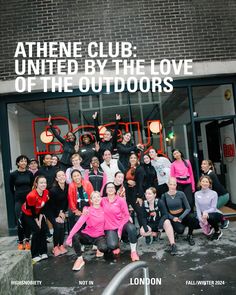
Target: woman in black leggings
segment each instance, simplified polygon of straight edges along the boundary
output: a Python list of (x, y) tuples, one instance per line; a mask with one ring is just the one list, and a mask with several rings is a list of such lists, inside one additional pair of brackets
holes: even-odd
[(50, 198), (47, 208), (48, 213), (47, 216), (49, 220), (53, 226), (53, 241), (54, 245), (53, 252), (54, 256), (58, 256), (67, 252), (66, 248), (63, 246), (65, 231), (65, 214), (68, 209), (68, 185), (66, 182), (66, 176), (64, 170), (59, 170), (56, 174), (55, 183), (49, 192)]
[[(104, 228), (105, 218), (103, 209), (100, 205), (101, 201), (100, 193), (97, 191), (92, 192), (90, 200), (93, 206), (88, 207), (84, 207), (83, 214), (71, 230), (69, 235), (66, 241), (67, 245), (73, 245), (75, 251), (77, 255), (77, 259), (74, 264), (72, 270), (79, 271), (85, 264), (82, 255), (81, 244), (87, 244), (96, 245), (98, 250), (97, 249), (96, 257), (102, 257), (103, 253), (107, 251), (107, 247), (106, 240), (104, 234)], [(86, 222), (86, 226), (82, 231), (82, 227)]]
[(131, 252), (131, 260), (134, 261), (140, 260), (136, 250), (137, 246), (137, 236), (136, 229), (135, 225), (130, 222), (130, 218), (127, 204), (124, 198), (117, 195), (114, 183), (110, 182), (106, 186), (107, 197), (103, 197), (101, 204), (104, 211), (105, 217), (105, 232), (107, 241), (107, 245), (109, 249), (113, 250), (113, 254), (117, 255), (120, 253), (119, 240), (125, 240), (130, 242)]
[(192, 247), (195, 243), (192, 236), (193, 230), (199, 228), (198, 222), (194, 216), (190, 213), (191, 209), (187, 199), (184, 193), (176, 190), (177, 184), (176, 178), (170, 176), (168, 183), (168, 188), (169, 188), (168, 192), (162, 195), (162, 199), (165, 205), (168, 212), (168, 217), (170, 220), (175, 233), (179, 234), (183, 234), (186, 226), (188, 227), (188, 233), (186, 239)]
[(126, 188), (126, 198), (127, 204), (132, 206), (133, 210), (136, 212), (138, 221), (140, 228), (142, 225), (142, 204), (145, 196), (144, 195), (145, 172), (143, 168), (139, 163), (138, 157), (136, 154), (132, 154), (129, 158), (129, 168), (126, 173), (125, 176), (125, 180), (126, 180), (125, 184)]

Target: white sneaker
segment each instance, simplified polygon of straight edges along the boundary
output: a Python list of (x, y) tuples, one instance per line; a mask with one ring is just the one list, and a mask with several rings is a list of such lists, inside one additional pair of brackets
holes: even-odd
[(37, 257), (32, 258), (33, 263), (35, 263), (40, 261), (43, 259), (39, 256), (35, 256)]
[(48, 255), (45, 253), (41, 255), (41, 260), (48, 259)]

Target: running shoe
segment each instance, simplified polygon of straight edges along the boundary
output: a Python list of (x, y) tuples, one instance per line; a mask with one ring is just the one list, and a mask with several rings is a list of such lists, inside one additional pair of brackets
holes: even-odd
[(120, 248), (116, 248), (118, 249), (115, 249), (112, 251), (114, 255), (119, 255), (120, 253)]
[(59, 249), (62, 255), (63, 254), (64, 254), (68, 252), (68, 250), (63, 246), (65, 245), (61, 245), (60, 247), (59, 245)]
[(215, 232), (211, 237), (212, 242), (214, 240), (218, 240), (222, 237), (223, 233), (222, 231), (218, 231), (220, 232)]
[(82, 259), (84, 258), (78, 258), (75, 262), (73, 266), (72, 270), (77, 271), (79, 271), (85, 264), (84, 260)]
[(186, 241), (187, 240), (190, 246), (194, 246), (195, 244), (195, 242), (192, 235), (187, 235)]
[(57, 246), (55, 246), (52, 251), (53, 255), (56, 257), (62, 254), (59, 247)]
[(177, 248), (176, 244), (172, 244), (171, 247), (171, 249), (170, 254), (174, 256), (175, 255), (177, 254)]
[(18, 243), (17, 249), (20, 250), (24, 250), (25, 248), (24, 249), (24, 244), (22, 243)]
[(29, 242), (25, 242), (25, 246), (24, 244), (25, 250), (31, 250), (31, 246)]
[(39, 256), (35, 256), (37, 257), (32, 258), (32, 262), (35, 263), (36, 263), (42, 260), (43, 259)]
[(227, 229), (229, 225), (229, 221), (230, 220), (226, 219), (222, 221), (224, 222), (221, 224), (221, 229)]
[(153, 237), (151, 236), (147, 236), (146, 238), (145, 236), (146, 243), (147, 245), (151, 245), (153, 242)]
[(48, 255), (45, 253), (43, 254), (41, 254), (41, 260), (48, 259)]
[(139, 261), (139, 257), (136, 251), (132, 251), (134, 252), (131, 252), (131, 258), (132, 262)]

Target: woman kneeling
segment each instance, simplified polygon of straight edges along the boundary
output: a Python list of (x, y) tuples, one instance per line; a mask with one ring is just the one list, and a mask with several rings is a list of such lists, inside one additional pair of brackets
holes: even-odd
[(142, 207), (143, 211), (143, 225), (140, 230), (140, 234), (146, 238), (146, 243), (151, 244), (154, 236), (155, 237), (164, 229), (169, 240), (170, 244), (169, 250), (172, 256), (173, 255), (177, 254), (177, 250), (174, 237), (174, 233), (173, 228), (168, 218), (168, 214), (165, 208), (163, 201), (160, 199), (156, 199), (156, 189), (153, 187), (151, 187), (146, 190), (145, 195), (146, 199), (144, 202)]
[(130, 217), (127, 204), (125, 200), (117, 195), (116, 196), (116, 191), (114, 183), (109, 182), (106, 187), (107, 196), (102, 199), (101, 205), (103, 208), (105, 216), (105, 230), (108, 248), (112, 250), (115, 255), (119, 254), (120, 252), (119, 244), (119, 240), (127, 240), (127, 236), (130, 243), (131, 251), (131, 261), (138, 261), (139, 257), (136, 250), (137, 242), (137, 238), (136, 227), (129, 221)]
[[(75, 251), (78, 257), (74, 264), (72, 270), (79, 271), (85, 264), (82, 255), (81, 244), (89, 244), (96, 245), (98, 250), (97, 249), (96, 257), (102, 257), (103, 253), (107, 251), (107, 246), (105, 237), (104, 232), (104, 224), (105, 220), (104, 215), (104, 211), (100, 205), (101, 201), (100, 192), (94, 191), (91, 195), (90, 199), (92, 206), (84, 208), (83, 213), (80, 218), (71, 230), (66, 242), (67, 245), (73, 245)], [(81, 228), (86, 222), (86, 226), (82, 231)]]

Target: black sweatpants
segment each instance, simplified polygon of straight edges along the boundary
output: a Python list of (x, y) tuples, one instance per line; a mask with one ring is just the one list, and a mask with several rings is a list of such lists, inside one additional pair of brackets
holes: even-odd
[[(136, 229), (135, 225), (130, 222), (127, 222), (123, 227), (122, 233), (121, 240), (127, 241), (127, 240), (131, 243), (137, 243), (137, 236)], [(119, 246), (119, 239), (117, 230), (106, 230), (105, 232), (107, 244), (108, 249), (109, 249), (113, 250), (118, 248)]]
[(23, 219), (25, 223), (25, 224), (31, 231), (32, 232), (31, 249), (32, 258), (33, 258), (42, 254), (47, 254), (47, 242), (46, 237), (47, 227), (45, 218), (42, 218), (41, 227), (40, 229), (32, 216), (27, 216), (27, 215), (23, 213)]
[(207, 220), (209, 224), (213, 227), (216, 232), (220, 231), (219, 230), (219, 223), (222, 223), (223, 221), (223, 215), (221, 213), (217, 212), (212, 212), (214, 213), (208, 213), (208, 217), (209, 216)]
[(96, 238), (94, 238), (84, 233), (80, 232), (79, 232), (75, 234), (72, 239), (72, 244), (75, 251), (78, 257), (80, 257), (82, 254), (81, 248), (81, 244), (86, 245), (96, 245), (99, 251), (103, 252), (104, 254), (107, 250), (107, 245), (106, 241), (105, 236), (101, 236)]
[(140, 228), (142, 225), (142, 217), (143, 213), (142, 212), (142, 208), (137, 202), (137, 194), (136, 196), (137, 191), (135, 187), (128, 187), (126, 190), (126, 201), (128, 205), (131, 205), (135, 212), (136, 212), (138, 221)]
[(31, 231), (30, 230), (27, 226), (24, 225), (24, 220), (23, 222), (22, 213), (23, 215), (21, 208), (24, 202), (23, 200), (19, 200), (15, 202), (15, 212), (17, 223), (17, 227), (18, 241), (19, 243), (23, 243), (24, 238), (25, 239), (29, 240), (30, 238)]

